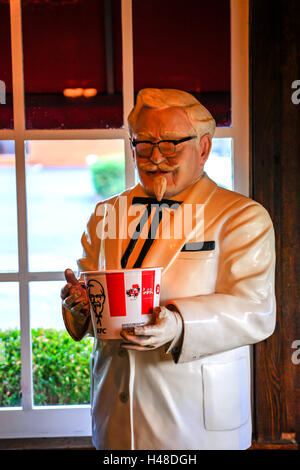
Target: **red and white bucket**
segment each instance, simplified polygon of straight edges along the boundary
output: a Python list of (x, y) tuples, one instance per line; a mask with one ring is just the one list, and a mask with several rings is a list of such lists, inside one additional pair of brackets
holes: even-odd
[(154, 307), (159, 306), (160, 298), (161, 275), (162, 267), (145, 268), (122, 270), (93, 271), (83, 272), (85, 282), (90, 302), (92, 320), (94, 329), (95, 336), (101, 339), (121, 339), (120, 332), (123, 328), (129, 328), (134, 326), (143, 325), (151, 322), (153, 318), (152, 312)]

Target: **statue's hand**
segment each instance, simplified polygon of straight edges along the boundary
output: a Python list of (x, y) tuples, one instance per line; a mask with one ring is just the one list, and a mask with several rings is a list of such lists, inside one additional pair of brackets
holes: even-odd
[(61, 290), (60, 294), (62, 301), (62, 306), (68, 310), (73, 314), (77, 314), (80, 313), (86, 316), (90, 316), (90, 310), (89, 301), (86, 289), (84, 283), (78, 281), (75, 276), (74, 272), (70, 269), (65, 269), (65, 276), (67, 283)]
[(162, 306), (154, 308), (155, 323), (146, 326), (134, 327), (131, 329), (121, 331), (121, 337), (126, 341), (120, 345), (125, 349), (129, 349), (143, 351), (148, 351), (152, 349), (155, 349), (171, 341), (176, 337), (179, 338), (182, 332), (183, 326), (181, 316), (176, 311), (172, 311), (168, 308)]

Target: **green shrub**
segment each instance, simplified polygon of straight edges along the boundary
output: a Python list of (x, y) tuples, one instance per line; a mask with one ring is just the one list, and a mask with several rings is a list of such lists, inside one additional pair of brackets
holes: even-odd
[[(90, 403), (90, 386), (89, 363), (92, 346), (92, 340), (87, 338), (79, 342), (74, 342), (66, 331), (59, 331), (52, 329), (32, 329), (32, 351), (33, 373), (34, 405), (77, 404)], [(8, 330), (0, 333), (0, 340), (2, 355), (2, 359), (0, 363), (0, 406), (16, 406), (20, 404), (21, 363), (20, 354), (20, 336), (18, 330)]]
[(92, 179), (96, 192), (104, 198), (107, 198), (123, 191), (125, 186), (125, 173), (124, 158), (112, 158), (110, 159), (100, 159), (96, 162), (91, 165), (90, 167), (92, 174)]
[(20, 339), (20, 334), (18, 330), (8, 330), (4, 332), (0, 331), (0, 386), (0, 406), (19, 406), (21, 402), (20, 392), (21, 376)]

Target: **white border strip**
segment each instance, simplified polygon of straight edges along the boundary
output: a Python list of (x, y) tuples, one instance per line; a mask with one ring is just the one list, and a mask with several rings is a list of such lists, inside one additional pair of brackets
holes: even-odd
[(10, 4), (11, 20), (11, 40), (12, 62), (13, 94), (14, 128), (15, 126), (15, 150), (17, 197), (18, 233), (19, 275), (20, 282), (19, 287), (20, 309), (21, 351), (21, 373), (22, 395), (22, 405), (24, 410), (28, 410), (32, 409), (33, 392), (32, 381), (31, 340), (30, 318), (29, 311), (29, 292), (28, 283), (26, 278), (28, 271), (27, 230), (26, 184), (25, 165), (25, 152), (23, 135), (25, 122), (24, 113), (23, 61), (22, 44), (22, 33), (21, 4), (21, 0), (11, 0)]
[(125, 179), (127, 188), (135, 185), (135, 171), (133, 158), (128, 137), (128, 129), (127, 118), (134, 104), (134, 85), (133, 62), (133, 44), (132, 21), (132, 0), (122, 0), (121, 4), (122, 14), (122, 41), (123, 89), (123, 115), (124, 129), (125, 151)]

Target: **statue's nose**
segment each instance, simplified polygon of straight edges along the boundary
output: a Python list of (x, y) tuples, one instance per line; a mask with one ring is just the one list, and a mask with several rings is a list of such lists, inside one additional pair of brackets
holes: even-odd
[(153, 151), (150, 159), (153, 163), (158, 165), (159, 164), (163, 162), (165, 160), (165, 156), (161, 153), (158, 147), (159, 146), (155, 146), (154, 148), (153, 146)]

